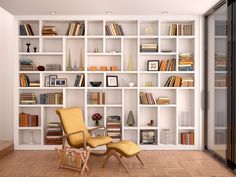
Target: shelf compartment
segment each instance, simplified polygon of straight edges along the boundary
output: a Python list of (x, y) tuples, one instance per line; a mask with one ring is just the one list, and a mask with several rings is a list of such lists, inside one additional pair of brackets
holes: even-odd
[(172, 144), (176, 145), (177, 141), (176, 140), (176, 108), (168, 107), (162, 107), (160, 108), (159, 109), (159, 117), (158, 122), (160, 133), (160, 144), (164, 144), (162, 142), (162, 137), (163, 139), (161, 132), (164, 129), (169, 129), (169, 136), (167, 144)]
[(42, 144), (41, 137), (41, 130), (29, 130), (22, 129), (18, 130), (19, 132), (19, 145), (40, 145)]
[[(39, 34), (39, 21), (37, 20), (22, 20), (24, 21), (20, 21), (19, 24), (19, 25), (28, 24), (30, 25), (34, 34), (34, 36), (40, 35)], [(20, 31), (19, 29), (19, 34), (20, 36), (24, 36), (25, 35), (20, 35)]]
[(147, 128), (149, 129), (140, 129), (140, 138), (139, 136), (140, 141), (140, 145), (147, 145), (145, 146), (152, 145), (157, 145), (158, 143), (158, 134), (156, 129), (151, 129)]
[[(124, 36), (129, 36), (136, 35), (138, 34), (137, 29), (138, 31), (138, 21), (134, 20), (133, 21), (129, 20), (125, 21), (108, 21), (107, 20), (106, 25), (115, 24), (121, 25), (122, 28), (124, 33)], [(107, 33), (106, 34), (107, 36)]]
[(152, 21), (141, 21), (140, 24), (140, 35), (149, 36), (154, 36), (159, 35), (158, 32), (158, 21), (154, 20)]
[(131, 61), (131, 65), (130, 69), (132, 69), (132, 71), (137, 71), (137, 49), (138, 51), (137, 39), (124, 39), (123, 42), (123, 70), (125, 71), (129, 71), (129, 62)]
[(101, 20), (91, 20), (87, 21), (87, 35), (90, 36), (102, 36), (103, 34), (103, 21)]
[(134, 129), (135, 130), (131, 129), (125, 129), (124, 132), (123, 136), (123, 140), (128, 140), (134, 142), (136, 145), (138, 142), (138, 134), (137, 136), (138, 132), (138, 131)]
[[(36, 86), (32, 84), (33, 83), (37, 83), (37, 84), (39, 83), (40, 85), (40, 77), (39, 73), (30, 73), (24, 74), (26, 73), (20, 73), (19, 76), (19, 86), (22, 90), (22, 88), (24, 89), (31, 88), (36, 89), (36, 88), (41, 86), (39, 85)], [(23, 75), (21, 74), (26, 75), (27, 78), (28, 76), (29, 82), (26, 86), (26, 84), (23, 79), (22, 81), (21, 79), (21, 75)], [(25, 81), (27, 80), (26, 78)]]
[(104, 123), (106, 118), (103, 116), (105, 116), (104, 109), (103, 107), (90, 107), (88, 108), (87, 109), (87, 120), (88, 126), (93, 127), (91, 126), (96, 126), (95, 123), (95, 122), (92, 118), (93, 115), (97, 113), (101, 115), (102, 117), (101, 121), (100, 119), (99, 121), (99, 125), (103, 126), (106, 124)]
[[(40, 51), (39, 46), (39, 38), (19, 38), (19, 52), (24, 52), (28, 54), (36, 54)], [(30, 44), (29, 47), (29, 53), (27, 50), (28, 48), (26, 44)], [(36, 47), (36, 52), (34, 52), (34, 47)]]
[(106, 42), (106, 46), (105, 51), (107, 53), (120, 53), (121, 51), (121, 39), (117, 39), (115, 38), (113, 39), (106, 39), (105, 44)]
[[(176, 52), (176, 39), (161, 39), (160, 42), (160, 52), (165, 53), (169, 54), (168, 53)], [(169, 52), (166, 51), (170, 50), (169, 51)]]
[(105, 52), (103, 50), (103, 39), (101, 38), (88, 38), (87, 43), (87, 52), (90, 53), (101, 53)]
[(194, 39), (190, 39), (192, 38), (188, 39), (178, 39), (178, 53), (192, 53), (193, 55), (193, 59), (194, 57), (194, 50), (195, 46)]
[(91, 66), (95, 66), (97, 70), (98, 71), (99, 71), (101, 66), (103, 66), (107, 67), (108, 71), (109, 71), (111, 66), (116, 66), (118, 71), (122, 70), (121, 69), (121, 56), (90, 56), (86, 59), (88, 59), (87, 63), (88, 69), (89, 71)]
[(43, 45), (42, 52), (50, 53), (50, 52), (54, 53), (55, 52), (62, 52), (62, 39), (58, 38), (44, 38), (42, 41)]
[(85, 116), (85, 95), (84, 97), (85, 93), (85, 90), (79, 90), (69, 89), (71, 90), (66, 90), (66, 106), (69, 107), (80, 107), (80, 108)]
[[(143, 38), (141, 39), (140, 40), (140, 50), (139, 48), (140, 53), (158, 53), (159, 49), (159, 42), (158, 38)], [(158, 48), (157, 46), (157, 51), (150, 52), (142, 51), (141, 50), (141, 45), (144, 44), (157, 44)]]
[[(177, 73), (179, 74), (175, 73), (177, 74), (173, 73), (174, 74), (166, 73), (161, 73), (160, 78), (160, 86), (166, 88), (194, 88), (195, 84), (195, 83), (194, 73)], [(166, 83), (169, 77), (170, 77), (172, 76), (176, 76), (184, 78), (192, 78), (194, 79), (193, 81), (194, 83), (193, 82), (193, 87), (165, 87), (165, 83)]]
[(194, 94), (194, 90), (178, 90), (178, 121), (179, 126), (184, 127), (194, 127), (195, 123), (194, 105), (195, 99)]
[[(140, 127), (145, 128), (146, 128), (146, 127), (151, 129), (156, 127), (157, 128), (158, 124), (157, 126), (158, 118), (158, 112), (157, 107), (140, 107), (139, 114), (140, 114), (139, 117), (139, 123)], [(153, 124), (154, 125), (150, 126), (147, 124), (151, 122), (152, 120)]]
[[(19, 116), (20, 114), (20, 113), (24, 113), (32, 115), (37, 115), (38, 117), (38, 126), (31, 126), (28, 124), (30, 126), (20, 126), (20, 117), (18, 117), (18, 122), (19, 128), (33, 128), (31, 129), (36, 128), (41, 128), (41, 124), (42, 126), (41, 121), (42, 123), (41, 114), (41, 108), (39, 107), (30, 108), (28, 107), (20, 107), (19, 110)], [(31, 121), (27, 120), (27, 121), (29, 124), (32, 120)]]
[(104, 77), (103, 73), (88, 73), (87, 76), (87, 87), (91, 87), (95, 89), (98, 88), (98, 87), (93, 87), (90, 82), (95, 82), (93, 81), (98, 82), (102, 82), (100, 86), (99, 87), (104, 87), (105, 85), (104, 81)]
[(138, 86), (143, 87), (158, 87), (158, 74), (156, 73), (147, 73), (143, 74), (140, 74), (140, 82), (139, 84), (141, 84)]
[[(27, 59), (32, 60), (33, 64), (37, 67), (36, 68), (39, 66), (44, 66), (44, 67), (46, 71), (46, 65), (49, 64), (56, 64), (61, 66), (60, 68), (61, 70), (62, 64), (62, 56), (52, 55), (48, 56), (44, 55), (46, 56), (39, 56), (41, 55), (34, 56), (22, 55), (21, 57), (20, 55), (20, 60), (22, 60)], [(23, 70), (22, 72), (24, 72)], [(31, 72), (33, 72), (32, 70)], [(19, 69), (20, 71), (20, 68)]]
[(137, 85), (137, 74), (134, 74), (130, 73), (132, 74), (128, 74), (114, 73), (114, 74), (112, 73), (110, 74), (106, 74), (106, 76), (117, 76), (118, 80), (118, 86), (121, 87), (129, 87), (129, 83), (131, 82), (134, 83), (134, 87), (138, 86)]
[(137, 127), (138, 123), (138, 118), (137, 101), (138, 103), (137, 96), (137, 90), (124, 90), (124, 126), (129, 126), (127, 125), (127, 121), (129, 114), (129, 112), (132, 111), (134, 119), (135, 125), (134, 123), (133, 127)]
[(192, 129), (187, 129), (183, 130), (179, 130), (178, 133), (178, 145), (185, 145), (190, 146), (195, 144), (195, 137), (196, 139), (195, 135), (195, 131)]

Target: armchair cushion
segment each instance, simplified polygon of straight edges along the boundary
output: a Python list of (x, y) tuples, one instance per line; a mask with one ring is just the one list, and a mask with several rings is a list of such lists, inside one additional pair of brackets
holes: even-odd
[(96, 136), (98, 137), (91, 138), (87, 140), (87, 145), (92, 148), (96, 148), (95, 147), (104, 145), (108, 144), (112, 142), (112, 138), (108, 136)]

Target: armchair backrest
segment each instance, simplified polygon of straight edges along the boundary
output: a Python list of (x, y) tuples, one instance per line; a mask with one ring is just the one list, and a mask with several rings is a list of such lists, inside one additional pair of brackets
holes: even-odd
[[(85, 125), (82, 112), (80, 108), (62, 108), (64, 109), (59, 109), (56, 111), (60, 118), (63, 129), (66, 135), (67, 134), (68, 134), (83, 130), (85, 132), (85, 136), (86, 140), (90, 138), (90, 135)], [(76, 134), (69, 136), (68, 140), (68, 144), (72, 147), (77, 148), (82, 148), (83, 146), (83, 137), (82, 133), (77, 133), (79, 134)]]

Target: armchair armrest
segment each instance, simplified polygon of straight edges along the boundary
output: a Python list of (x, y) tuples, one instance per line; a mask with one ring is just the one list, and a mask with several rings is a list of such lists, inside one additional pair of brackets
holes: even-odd
[(83, 130), (79, 130), (81, 131), (77, 131), (72, 133), (66, 134), (62, 136), (63, 144), (63, 148), (62, 146), (63, 150), (65, 146), (65, 142), (69, 137), (69, 136), (80, 133), (82, 133), (83, 139), (84, 150), (85, 148), (86, 150), (86, 144), (85, 131)]
[(100, 129), (104, 129), (105, 135), (107, 135), (107, 130), (105, 126), (97, 126), (97, 127), (89, 129), (88, 130), (90, 134), (93, 130), (94, 131)]

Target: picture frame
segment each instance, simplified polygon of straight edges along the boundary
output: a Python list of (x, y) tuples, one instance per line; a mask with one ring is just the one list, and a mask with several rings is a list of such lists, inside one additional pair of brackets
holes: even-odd
[(56, 78), (55, 81), (55, 87), (66, 87), (67, 85), (67, 79), (65, 78)]
[(44, 82), (45, 87), (49, 87), (50, 85), (50, 81), (49, 76), (45, 76), (45, 84)]
[(140, 144), (156, 144), (157, 135), (156, 130), (140, 130)]
[(159, 60), (148, 60), (147, 67), (147, 71), (159, 71)]
[(49, 87), (54, 87), (55, 85), (55, 79), (57, 79), (57, 75), (49, 75)]
[(106, 86), (109, 87), (118, 87), (118, 76), (106, 76)]

